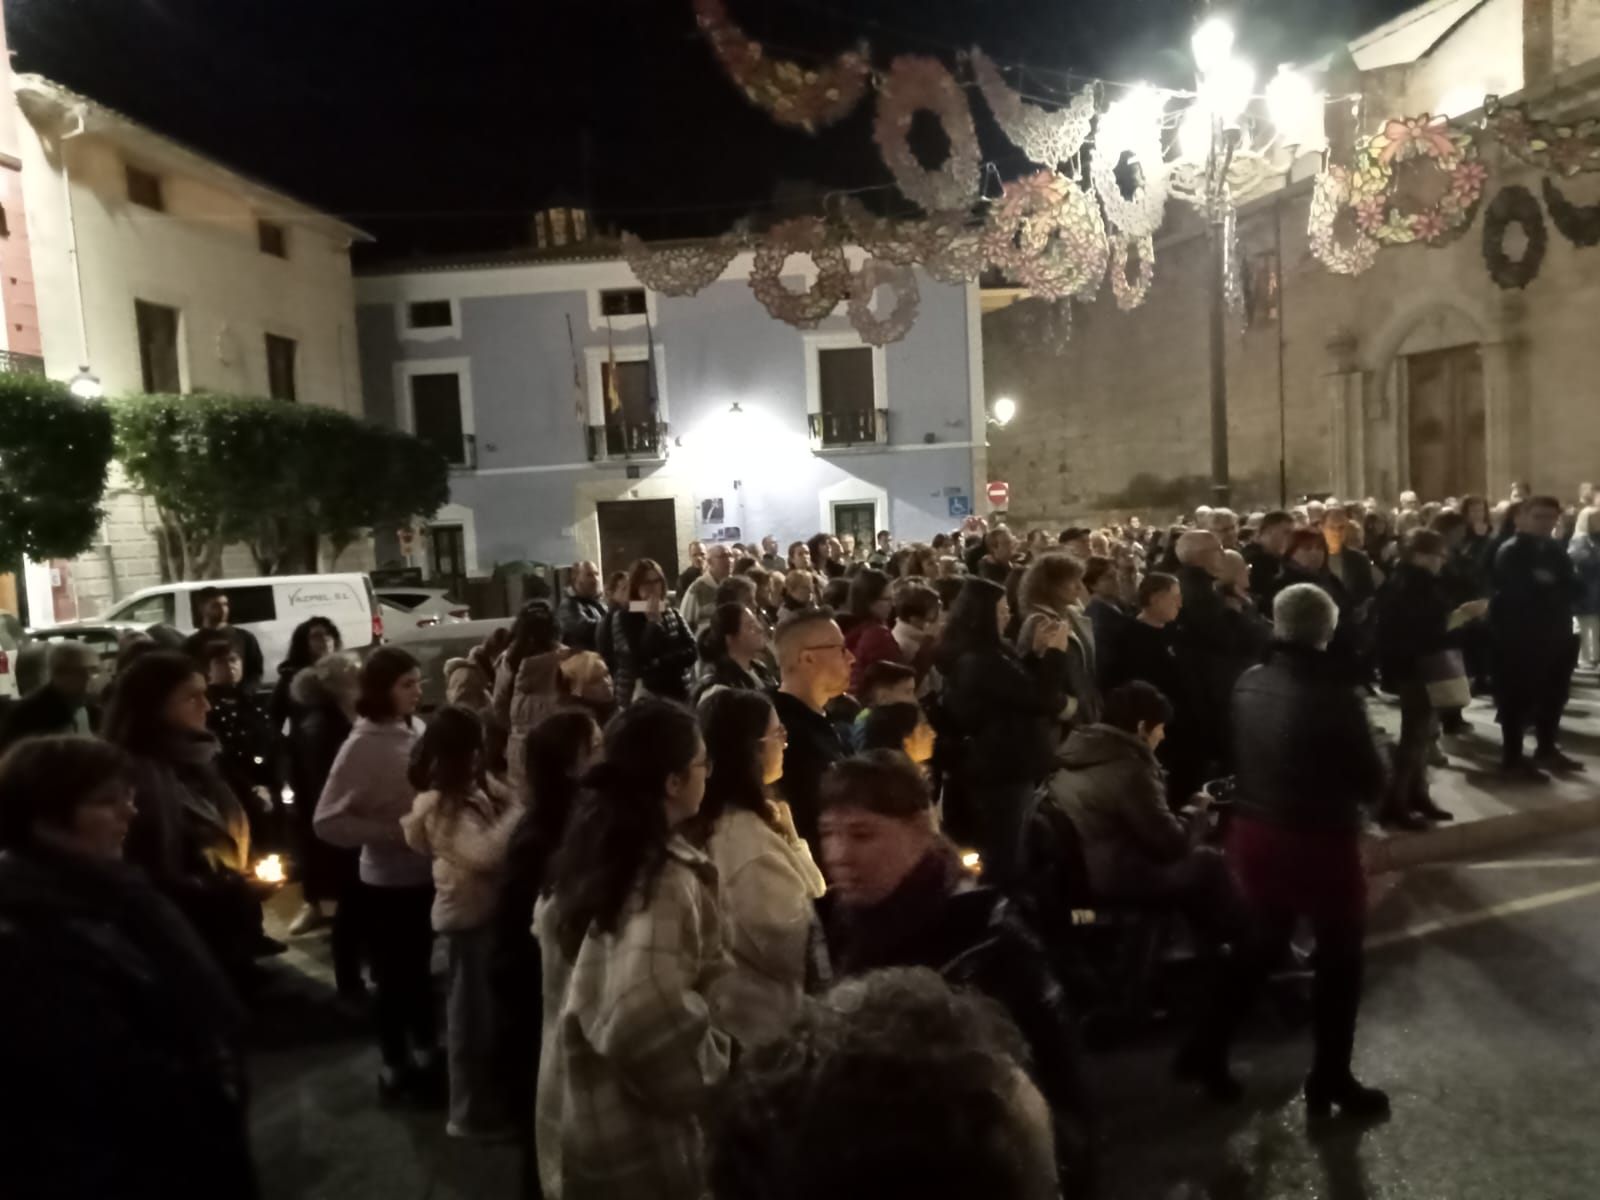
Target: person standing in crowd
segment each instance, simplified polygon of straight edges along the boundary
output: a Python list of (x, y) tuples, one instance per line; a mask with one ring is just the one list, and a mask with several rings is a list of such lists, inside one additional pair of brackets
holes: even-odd
[(251, 816), (256, 842), (268, 841), (270, 819), (274, 817), (280, 784), (277, 757), (276, 733), (254, 694), (242, 687), (242, 664), (232, 644), (222, 638), (206, 645), (204, 663), (207, 674), (209, 711), (206, 724), (219, 743), (218, 765)]
[(767, 643), (767, 634), (761, 621), (750, 608), (731, 603), (719, 605), (699, 642), (700, 658), (699, 676), (691, 695), (697, 705), (717, 691), (727, 689), (768, 691), (775, 686), (762, 659)]
[(666, 603), (666, 579), (657, 562), (641, 558), (630, 569), (627, 585), (628, 605), (611, 616), (611, 640), (616, 661), (614, 669), (616, 702), (624, 707), (637, 698), (654, 695), (670, 699), (687, 700), (687, 674), (698, 656), (693, 636), (681, 615)]
[(787, 567), (790, 572), (797, 570), (815, 574), (815, 569), (809, 544), (802, 541), (795, 541), (790, 544), (787, 553)]
[(530, 730), (567, 696), (561, 675), (561, 664), (575, 652), (561, 643), (559, 623), (547, 602), (534, 600), (523, 608), (514, 624), (511, 643), (496, 670), (494, 706), (502, 728), (507, 732), (505, 753), (509, 783), (519, 793), (526, 784), (520, 775), (526, 758), (522, 747)]
[(599, 628), (606, 618), (607, 606), (601, 594), (599, 569), (593, 562), (584, 561), (574, 564), (571, 573), (571, 583), (557, 610), (557, 617), (563, 642), (570, 647), (591, 651), (597, 649), (596, 640)]
[(1577, 613), (1580, 630), (1580, 651), (1583, 664), (1591, 670), (1600, 670), (1600, 507), (1593, 506), (1582, 509), (1568, 548), (1578, 586)]
[(691, 541), (687, 548), (688, 566), (681, 572), (677, 582), (676, 594), (680, 599), (686, 595), (690, 586), (704, 573), (707, 556), (703, 543), (699, 541)]
[(1083, 584), (1089, 596), (1084, 609), (1092, 627), (1097, 672), (1102, 656), (1110, 651), (1120, 639), (1123, 625), (1130, 619), (1122, 607), (1122, 581), (1117, 567), (1110, 557), (1092, 557), (1084, 569)]
[(877, 662), (902, 662), (899, 644), (890, 630), (888, 622), (893, 612), (888, 574), (869, 567), (859, 570), (850, 582), (848, 622), (841, 622), (845, 629), (846, 644), (853, 658), (849, 688), (850, 694), (860, 699), (863, 672)]
[(798, 835), (787, 806), (770, 798), (768, 789), (782, 777), (786, 733), (770, 700), (761, 692), (727, 691), (710, 697), (699, 710), (706, 750), (713, 764), (699, 815), (684, 828), (689, 842), (703, 847), (715, 866), (735, 969), (718, 997), (717, 1021), (743, 1046), (780, 1034), (799, 1009), (807, 978), (815, 901), (823, 895), (826, 886), (805, 842)]
[(926, 771), (932, 761), (936, 747), (936, 733), (919, 703), (896, 702), (876, 705), (864, 712), (859, 722), (860, 751), (891, 750), (902, 752), (914, 763)]
[[(1503, 738), (1502, 767), (1507, 773), (1541, 775), (1541, 769), (1562, 772), (1583, 771), (1583, 764), (1563, 753), (1557, 745), (1561, 718), (1566, 705), (1577, 648), (1572, 630), (1577, 589), (1573, 562), (1566, 549), (1552, 537), (1561, 509), (1553, 497), (1539, 496), (1524, 502), (1516, 518), (1515, 533), (1496, 553), (1493, 572), (1494, 594), (1488, 611), (1494, 650), (1494, 680)], [(1524, 738), (1531, 724), (1538, 743), (1531, 770), (1524, 758)]]
[(465, 656), (447, 660), (444, 666), (446, 703), (467, 708), (484, 718), (493, 718), (493, 691), (497, 664), (512, 642), (512, 631), (502, 626), (491, 631), (480, 644), (469, 650)]
[(362, 905), (376, 986), (375, 1015), (382, 1062), (378, 1091), (383, 1102), (438, 1100), (444, 1083), (431, 981), (433, 883), (430, 861), (407, 846), (400, 820), (410, 812), (416, 795), (407, 775), (418, 733), (413, 718), (421, 697), (420, 665), (399, 647), (383, 646), (372, 652), (361, 668), (355, 726), (336, 757), (317, 805), (314, 823), (316, 835), (335, 846), (360, 849), (359, 875), (363, 888)]
[(969, 554), (968, 565), (970, 573), (1004, 584), (1016, 559), (1018, 548), (1017, 539), (1006, 526), (997, 526), (985, 535), (976, 553)]
[(706, 553), (706, 569), (681, 596), (678, 609), (684, 623), (692, 634), (698, 634), (709, 621), (717, 603), (718, 586), (732, 574), (733, 557), (729, 547), (715, 543)]
[(614, 636), (617, 628), (618, 614), (627, 612), (629, 604), (629, 572), (618, 571), (611, 574), (607, 581), (605, 597), (607, 609), (606, 616), (596, 634), (596, 649), (613, 675), (617, 673), (618, 662)]
[(919, 691), (923, 688), (933, 670), (937, 649), (942, 607), (938, 592), (925, 581), (900, 585), (895, 593), (895, 622), (891, 632), (900, 650), (900, 659), (915, 670)]
[[(1490, 590), (1488, 578), (1479, 553), (1470, 546), (1470, 524), (1463, 514), (1445, 511), (1434, 518), (1430, 528), (1444, 540), (1445, 564), (1439, 575), (1439, 586), (1452, 609), (1479, 600), (1487, 600)], [(1475, 621), (1460, 630), (1457, 636), (1473, 695), (1487, 690), (1490, 652), (1487, 627), (1484, 622)], [(1446, 735), (1462, 736), (1471, 732), (1471, 726), (1458, 707), (1438, 711), (1441, 728)]]
[(168, 651), (152, 651), (138, 658), (117, 682), (103, 725), (102, 736), (128, 753), (137, 809), (127, 844), (127, 855), (181, 909), (233, 979), (246, 983), (257, 953), (282, 948), (264, 938), (260, 905), (249, 883), (251, 835), (247, 811), (217, 766), (218, 741), (205, 725), (209, 707), (206, 681), (189, 656)]
[(98, 664), (98, 656), (92, 647), (78, 641), (64, 640), (50, 645), (46, 655), (46, 683), (10, 706), (0, 724), (0, 752), (24, 738), (91, 732), (94, 720), (87, 703), (89, 687)]
[(1000, 1007), (964, 989), (952, 989), (928, 969), (895, 969), (872, 972), (842, 984), (804, 1011), (786, 1038), (750, 1050), (742, 1058), (710, 1138), (710, 1193), (713, 1200), (777, 1200), (781, 1197), (827, 1197), (831, 1200), (880, 1200), (892, 1194), (927, 1200), (1046, 1200), (1060, 1195), (1050, 1111), (1025, 1069), (1029, 1051)]
[(847, 568), (858, 561), (857, 544), (855, 535), (851, 533), (845, 533), (838, 536), (840, 551), (839, 559)]
[(1282, 961), (1299, 918), (1309, 919), (1316, 938), (1313, 992), (1314, 1060), (1304, 1091), (1308, 1116), (1326, 1116), (1335, 1105), (1350, 1117), (1386, 1116), (1390, 1102), (1383, 1092), (1358, 1083), (1351, 1068), (1362, 986), (1366, 891), (1360, 848), (1363, 805), (1375, 804), (1384, 785), (1384, 772), (1362, 703), (1339, 667), (1326, 657), (1339, 617), (1331, 597), (1316, 585), (1296, 584), (1280, 592), (1274, 604), (1275, 643), (1267, 663), (1246, 671), (1233, 694), (1237, 787), (1228, 848), (1235, 875), (1257, 927), (1249, 970), (1238, 972), (1238, 991), (1210, 1006), (1180, 1058), (1181, 1071), (1221, 1099), (1236, 1097), (1241, 1089), (1228, 1068), (1229, 1044), (1269, 968)]
[(780, 621), (783, 613), (795, 611), (813, 606), (817, 588), (816, 577), (809, 569), (794, 569), (789, 571), (785, 578), (783, 599), (781, 605)]
[(107, 1200), (111, 1197), (254, 1197), (259, 1194), (249, 1146), (241, 1040), (247, 1014), (202, 941), (167, 897), (122, 856), (136, 813), (127, 757), (113, 745), (83, 737), (41, 737), (21, 743), (0, 759), (0, 1010), (0, 1059), (5, 1065), (5, 1097), (0, 1103), (7, 1152), (0, 1159), (0, 1195), (56, 1200)]
[(1023, 838), (1036, 786), (1051, 769), (1060, 722), (1069, 715), (1069, 628), (1064, 621), (1045, 619), (1032, 624), (1027, 656), (1020, 656), (1001, 636), (1011, 617), (1002, 587), (987, 580), (968, 578), (950, 612), (937, 661), (943, 684), (940, 700), (955, 750), (945, 789), (945, 821), (954, 836), (977, 844), (983, 859), (986, 879), (1004, 888), (1014, 881), (1020, 866)]
[(293, 805), (304, 904), (288, 930), (293, 937), (313, 931), (326, 921), (324, 905), (330, 901), (336, 906), (332, 922), (331, 946), (337, 991), (351, 1007), (364, 1007), (368, 992), (362, 972), (365, 935), (360, 915), (361, 897), (358, 850), (333, 846), (315, 835), (313, 824), (318, 802), (337, 754), (353, 728), (360, 683), (359, 667), (344, 655), (329, 655), (298, 672), (291, 686), (292, 713), (288, 734), (289, 782), (297, 802)]
[(817, 794), (821, 777), (830, 766), (846, 756), (848, 751), (834, 723), (825, 715), (829, 703), (847, 692), (853, 660), (844, 637), (827, 609), (804, 609), (786, 616), (776, 631), (776, 648), (781, 674), (780, 688), (772, 700), (787, 736), (780, 790), (798, 832), (815, 856), (819, 848)]
[(278, 668), (278, 676), (267, 715), (274, 733), (279, 734), (294, 717), (293, 680), (300, 672), (328, 655), (343, 651), (342, 637), (334, 623), (324, 617), (311, 617), (292, 630), (288, 653)]
[(1239, 522), (1237, 514), (1229, 508), (1214, 508), (1210, 515), (1209, 525), (1198, 527), (1207, 528), (1216, 535), (1224, 550), (1239, 550)]
[(886, 530), (880, 530), (877, 534), (874, 549), (868, 560), (869, 564), (881, 570), (887, 570), (889, 561), (894, 552), (892, 532)]
[(499, 1062), (500, 1006), (490, 975), (496, 932), (493, 920), (505, 871), (508, 844), (522, 814), (520, 793), (504, 791), (484, 776), (484, 731), (478, 717), (467, 709), (446, 707), (436, 712), (415, 747), (407, 776), (419, 795), (401, 825), (408, 847), (433, 861), (432, 929), (447, 938), (449, 979), (446, 1018), (449, 1099), (448, 1136), (473, 1140), (500, 1140), (515, 1135), (506, 1101), (499, 1087), (504, 1072)]
[(817, 904), (834, 973), (844, 979), (885, 967), (928, 967), (954, 986), (968, 987), (1000, 1005), (1020, 1029), (1030, 1051), (1031, 1078), (1043, 1094), (1055, 1118), (1057, 1155), (1066, 1178), (1077, 1178), (1084, 1169), (1086, 1113), (1074, 1032), (1064, 992), (1050, 970), (1046, 952), (1000, 891), (978, 885), (953, 845), (936, 831), (927, 781), (903, 754), (875, 750), (838, 764), (824, 779), (821, 799), (824, 864), (832, 888)]
[(1058, 551), (1067, 554), (1081, 563), (1086, 563), (1092, 555), (1091, 542), (1092, 530), (1084, 527), (1069, 527), (1060, 534), (1058, 540)]
[(1035, 634), (1039, 627), (1059, 623), (1067, 627), (1069, 634), (1066, 650), (1068, 706), (1059, 732), (1064, 739), (1067, 727), (1094, 723), (1099, 719), (1101, 696), (1096, 678), (1098, 666), (1093, 624), (1081, 606), (1085, 598), (1084, 567), (1067, 554), (1054, 553), (1041, 556), (1028, 567), (1019, 585), (1021, 621), (1015, 640), (1017, 652), (1025, 658), (1035, 653)]
[(778, 552), (779, 545), (777, 539), (770, 534), (763, 537), (760, 544), (761, 548), (760, 565), (769, 573), (786, 571), (789, 567), (785, 560)]
[(1435, 739), (1435, 707), (1427, 686), (1431, 679), (1438, 679), (1448, 651), (1459, 648), (1458, 631), (1465, 622), (1485, 615), (1488, 601), (1472, 601), (1460, 607), (1453, 606), (1439, 578), (1447, 557), (1444, 538), (1430, 530), (1413, 530), (1404, 540), (1399, 563), (1379, 593), (1377, 627), (1380, 671), (1385, 688), (1400, 697), (1401, 727), (1389, 788), (1380, 811), (1380, 819), (1393, 826), (1412, 830), (1425, 828), (1428, 820), (1453, 820), (1429, 795), (1427, 761)]
[(825, 533), (818, 533), (811, 538), (808, 544), (810, 558), (814, 568), (825, 581), (843, 577), (846, 571), (842, 544), (838, 537)]
[[(1252, 662), (1254, 639), (1251, 627), (1227, 605), (1216, 585), (1223, 565), (1223, 548), (1214, 533), (1192, 530), (1179, 536), (1176, 549), (1182, 605), (1173, 627), (1179, 661), (1186, 675), (1186, 690), (1193, 705), (1183, 716), (1195, 718), (1189, 745), (1196, 757), (1178, 756), (1173, 760), (1175, 795), (1189, 796), (1206, 781), (1212, 769), (1226, 769), (1231, 744), (1228, 723), (1228, 699), (1236, 679)], [(1175, 768), (1196, 773), (1180, 776)]]
[(699, 810), (710, 766), (694, 715), (678, 703), (645, 698), (622, 712), (606, 730), (604, 760), (590, 770), (552, 866), (552, 883), (535, 910), (534, 929), (542, 950), (545, 1016), (537, 1099), (537, 1155), (544, 1196), (572, 1200), (600, 1200), (645, 1195), (672, 1200), (700, 1200), (705, 1184), (701, 1117), (726, 1077), (732, 1060), (732, 1040), (713, 1020), (713, 992), (728, 972), (728, 949), (718, 902), (716, 869), (681, 831)]
[(251, 690), (260, 686), (265, 670), (262, 652), (258, 641), (249, 631), (230, 623), (231, 608), (228, 595), (216, 587), (205, 587), (193, 594), (197, 631), (185, 641), (184, 649), (193, 659), (200, 660), (205, 643), (221, 637), (230, 641), (238, 652), (243, 666), (243, 685)]
[(1596, 488), (1592, 482), (1582, 482), (1578, 488), (1576, 504), (1563, 510), (1556, 535), (1561, 544), (1568, 544), (1576, 534), (1582, 531), (1581, 517), (1585, 511), (1595, 506)]

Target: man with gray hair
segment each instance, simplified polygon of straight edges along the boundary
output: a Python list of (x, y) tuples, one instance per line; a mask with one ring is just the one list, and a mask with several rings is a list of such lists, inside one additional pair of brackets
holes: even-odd
[(1363, 705), (1344, 671), (1325, 654), (1338, 623), (1338, 609), (1327, 593), (1311, 584), (1286, 587), (1274, 601), (1275, 643), (1267, 662), (1244, 673), (1232, 695), (1236, 774), (1235, 813), (1229, 832), (1229, 852), (1240, 888), (1260, 932), (1238, 979), (1239, 994), (1210, 1011), (1179, 1058), (1178, 1071), (1221, 1098), (1239, 1092), (1227, 1064), (1231, 1037), (1267, 970), (1282, 958), (1300, 918), (1308, 918), (1316, 937), (1313, 1013), (1314, 1061), (1304, 1092), (1308, 1116), (1325, 1116), (1336, 1106), (1349, 1116), (1387, 1115), (1390, 1101), (1382, 1091), (1360, 1085), (1352, 1073), (1352, 1056), (1362, 985), (1366, 892), (1360, 850), (1363, 805), (1376, 805), (1384, 790), (1384, 772)]
[(1239, 521), (1236, 513), (1228, 507), (1212, 509), (1208, 528), (1216, 535), (1225, 550), (1237, 550), (1239, 545)]
[(92, 647), (74, 640), (64, 640), (50, 645), (46, 660), (46, 682), (11, 708), (0, 727), (0, 753), (24, 738), (78, 733), (85, 734), (92, 732), (93, 721), (86, 705), (88, 690), (99, 663), (99, 656)]

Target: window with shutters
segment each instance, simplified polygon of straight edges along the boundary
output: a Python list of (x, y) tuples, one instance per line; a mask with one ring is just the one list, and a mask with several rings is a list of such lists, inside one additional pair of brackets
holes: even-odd
[(477, 466), (469, 372), (466, 359), (453, 360), (420, 360), (402, 364), (405, 427), (417, 438), (435, 447), (452, 467), (471, 470)]
[(808, 427), (814, 450), (842, 449), (885, 444), (888, 440), (887, 386), (884, 350), (861, 343), (854, 334), (814, 334), (806, 336)]
[(147, 393), (175, 394), (183, 391), (179, 353), (180, 319), (179, 309), (141, 300), (135, 300), (136, 329), (140, 353), (143, 389)]

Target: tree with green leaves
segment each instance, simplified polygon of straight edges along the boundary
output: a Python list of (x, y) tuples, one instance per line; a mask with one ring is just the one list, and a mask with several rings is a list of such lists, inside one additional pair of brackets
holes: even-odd
[(437, 451), (409, 435), (361, 421), (334, 410), (254, 397), (193, 394), (133, 396), (114, 405), (119, 459), (136, 485), (154, 501), (162, 522), (161, 546), (165, 572), (172, 578), (216, 577), (225, 545), (242, 542), (250, 547), (262, 575), (316, 567), (320, 538), (329, 538), (335, 557), (369, 529), (435, 513), (448, 499), (448, 465)]
[(81, 401), (61, 383), (37, 374), (0, 373), (0, 563), (13, 564), (24, 554), (34, 559), (70, 558), (92, 546), (103, 518), (102, 503), (113, 448), (112, 421), (103, 404)]

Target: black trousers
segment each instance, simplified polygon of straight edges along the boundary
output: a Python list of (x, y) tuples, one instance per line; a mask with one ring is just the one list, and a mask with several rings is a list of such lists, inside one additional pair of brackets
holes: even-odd
[(1496, 668), (1496, 697), (1506, 762), (1518, 762), (1523, 757), (1523, 740), (1530, 726), (1534, 729), (1539, 749), (1548, 751), (1556, 746), (1561, 719), (1569, 697), (1572, 672), (1576, 665), (1578, 643), (1575, 635), (1560, 644), (1501, 645)]
[(331, 947), (337, 988), (342, 993), (352, 993), (364, 990), (363, 963), (369, 959), (366, 906), (366, 890), (359, 880), (358, 865), (352, 861), (349, 868), (337, 882), (334, 897), (337, 908), (332, 922)]
[(1394, 751), (1392, 778), (1384, 806), (1386, 815), (1400, 816), (1425, 806), (1430, 802), (1427, 773), (1427, 763), (1435, 732), (1435, 713), (1425, 683), (1410, 679), (1399, 687), (1401, 726), (1399, 741)]
[(438, 1019), (431, 977), (432, 934), (431, 911), (434, 893), (432, 886), (388, 887), (362, 885), (361, 917), (369, 938), (376, 989), (374, 1011), (380, 1049), (385, 1066), (399, 1071), (413, 1064), (411, 1050), (434, 1053), (438, 1047)]

